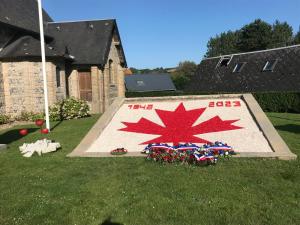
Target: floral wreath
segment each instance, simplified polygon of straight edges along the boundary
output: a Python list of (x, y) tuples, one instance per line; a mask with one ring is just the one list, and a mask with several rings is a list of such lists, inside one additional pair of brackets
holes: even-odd
[(128, 153), (128, 151), (124, 148), (118, 148), (116, 149), (115, 149), (110, 152), (112, 156), (113, 155), (123, 155)]

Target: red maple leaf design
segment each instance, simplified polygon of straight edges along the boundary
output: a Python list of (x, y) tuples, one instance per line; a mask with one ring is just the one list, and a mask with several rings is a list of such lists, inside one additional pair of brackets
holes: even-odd
[(159, 137), (140, 144), (161, 143), (172, 143), (175, 145), (188, 142), (195, 143), (211, 143), (210, 141), (194, 136), (200, 134), (233, 130), (243, 128), (232, 124), (240, 120), (222, 120), (218, 115), (197, 125), (193, 126), (196, 120), (202, 115), (206, 108), (202, 108), (190, 110), (187, 111), (182, 102), (176, 109), (175, 111), (170, 111), (155, 109), (156, 113), (160, 118), (165, 126), (166, 127), (162, 126), (142, 117), (137, 123), (126, 122), (122, 122), (126, 127), (118, 130), (122, 131), (138, 133), (157, 135), (162, 135)]

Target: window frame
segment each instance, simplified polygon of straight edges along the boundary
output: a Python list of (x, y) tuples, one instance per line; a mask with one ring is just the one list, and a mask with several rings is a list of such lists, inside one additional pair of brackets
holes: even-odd
[(61, 68), (58, 66), (56, 66), (56, 71), (55, 69), (56, 73), (56, 86), (57, 88), (61, 88), (62, 84), (61, 86)]
[[(262, 70), (264, 72), (273, 72), (278, 62), (278, 59), (274, 59), (272, 60), (267, 60)], [(268, 69), (267, 68), (272, 61), (273, 63), (272, 65), (271, 63), (271, 67), (272, 68)]]
[[(232, 72), (233, 73), (241, 73), (241, 72), (247, 63), (248, 62), (238, 62), (235, 66)], [(239, 70), (237, 70), (237, 68), (240, 63), (241, 65), (241, 66)]]
[(140, 86), (145, 86), (145, 82), (142, 80), (137, 80), (136, 82), (137, 86), (142, 87)]
[[(230, 55), (226, 56), (222, 56), (219, 61), (216, 67), (216, 68), (219, 67), (227, 67), (230, 63), (233, 57), (233, 55)], [(229, 61), (225, 64), (227, 65), (222, 65), (222, 63), (224, 60), (228, 60)]]

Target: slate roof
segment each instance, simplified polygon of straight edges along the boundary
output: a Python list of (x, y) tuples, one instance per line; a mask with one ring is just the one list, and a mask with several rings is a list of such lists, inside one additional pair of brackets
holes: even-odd
[(176, 89), (173, 83), (169, 74), (132, 74), (134, 75), (126, 76), (125, 79), (125, 83), (127, 91), (136, 92), (140, 92), (161, 91), (175, 91)]
[[(16, 27), (25, 31), (27, 31), (39, 34), (39, 24), (38, 9), (38, 5), (36, 0), (1, 0), (0, 7), (0, 23), (4, 23), (14, 27)], [(53, 22), (52, 18), (48, 15), (46, 11), (43, 11), (43, 19), (45, 23), (48, 22)], [(45, 34), (47, 35), (46, 31)]]
[[(107, 60), (111, 44), (114, 30), (118, 35), (118, 30), (117, 25), (115, 20), (98, 20), (94, 21), (86, 21), (54, 23), (48, 23), (46, 31), (47, 30), (50, 35), (54, 37), (54, 45), (58, 48), (56, 49), (66, 50), (70, 55), (74, 56), (74, 64), (80, 65), (81, 64), (100, 65), (104, 66)], [(123, 51), (121, 43), (120, 45), (121, 51), (123, 55), (124, 61), (125, 66), (126, 64), (125, 57)]]
[[(44, 18), (46, 41), (46, 53), (48, 57), (61, 57), (72, 58), (72, 63), (78, 65), (97, 65), (104, 66), (107, 60), (114, 35), (119, 37), (118, 27), (115, 20), (76, 21), (72, 22), (61, 22), (55, 23), (48, 14), (44, 10)], [(5, 34), (0, 37), (0, 58), (5, 59), (10, 59), (31, 56), (40, 56), (39, 37), (39, 30), (38, 9), (37, 0), (0, 0), (0, 34)], [(122, 65), (127, 66), (123, 48), (120, 40), (118, 40), (118, 50)]]
[[(222, 56), (204, 59), (199, 65), (196, 74), (186, 86), (184, 91), (191, 92), (212, 92), (216, 93), (245, 92), (300, 92), (300, 45), (267, 50), (237, 54), (233, 54), (230, 62), (228, 66), (217, 66)], [(263, 71), (266, 62), (272, 60), (278, 60), (273, 71)], [(242, 68), (241, 72), (233, 73), (234, 68), (237, 64), (243, 62), (247, 63)]]
[[(13, 58), (13, 59), (25, 57), (40, 57), (41, 55), (41, 50), (40, 43), (39, 39), (37, 39), (31, 36), (22, 36), (13, 41), (9, 44), (1, 51), (0, 52), (0, 59), (9, 59)], [(46, 56), (49, 57), (60, 57), (69, 58), (69, 56), (58, 50), (54, 48), (52, 44), (47, 44), (45, 50), (46, 48)]]

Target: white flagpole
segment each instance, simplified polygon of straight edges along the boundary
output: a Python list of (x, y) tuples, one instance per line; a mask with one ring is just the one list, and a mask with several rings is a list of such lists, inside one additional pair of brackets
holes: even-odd
[(42, 60), (42, 71), (43, 77), (44, 93), (45, 109), (46, 123), (46, 127), (50, 133), (49, 109), (48, 104), (48, 92), (47, 85), (46, 66), (45, 47), (44, 33), (43, 18), (42, 8), (42, 4), (41, 0), (38, 0), (39, 19), (40, 33), (41, 50)]

